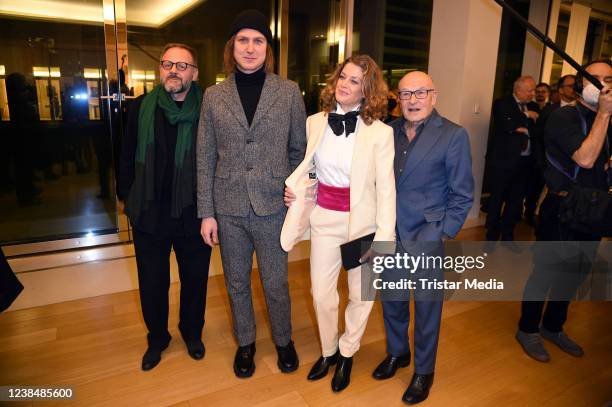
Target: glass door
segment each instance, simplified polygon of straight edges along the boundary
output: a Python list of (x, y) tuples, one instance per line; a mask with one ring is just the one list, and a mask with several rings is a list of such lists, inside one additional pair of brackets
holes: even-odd
[(0, 2), (0, 244), (7, 255), (22, 254), (117, 242), (128, 239), (127, 222), (118, 212), (115, 191), (115, 171), (122, 131), (124, 108), (120, 95), (117, 14), (113, 0), (38, 1), (22, 0), (18, 2)]
[[(145, 94), (159, 84), (159, 58), (164, 45), (168, 43), (184, 43), (195, 48), (198, 54), (199, 82), (203, 89), (225, 79), (223, 64), (224, 47), (228, 39), (228, 31), (235, 16), (245, 9), (256, 9), (269, 17), (272, 34), (276, 32), (276, 24), (278, 9), (278, 0), (236, 0), (229, 2), (222, 0), (197, 0), (158, 2), (135, 0), (121, 0), (125, 5), (127, 28), (127, 47), (129, 58), (124, 60), (124, 69), (129, 95), (135, 97)], [(278, 44), (274, 43), (273, 48), (277, 49)]]

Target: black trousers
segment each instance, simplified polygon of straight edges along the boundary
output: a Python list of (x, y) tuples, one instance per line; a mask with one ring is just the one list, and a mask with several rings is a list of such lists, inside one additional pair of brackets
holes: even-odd
[(488, 210), (486, 222), (487, 234), (487, 240), (497, 240), (501, 232), (502, 239), (509, 240), (513, 240), (514, 227), (521, 216), (523, 199), (524, 199), (528, 173), (531, 166), (531, 157), (521, 157), (519, 165), (513, 169), (509, 169), (492, 167), (491, 170), (490, 190), (491, 194), (488, 202)]
[(179, 329), (184, 340), (189, 341), (200, 340), (204, 323), (204, 317), (211, 248), (205, 244), (201, 236), (197, 234), (188, 236), (184, 234), (181, 221), (165, 225), (157, 234), (149, 234), (134, 229), (134, 243), (136, 255), (142, 312), (148, 331), (147, 339), (150, 347), (161, 349), (166, 347), (171, 338), (168, 329), (168, 319), (169, 307), (168, 292), (170, 284), (170, 252), (173, 247), (177, 261), (181, 285)]
[[(523, 296), (524, 300), (521, 305), (521, 317), (519, 321), (519, 329), (524, 332), (535, 333), (539, 331), (540, 322), (545, 329), (552, 332), (561, 332), (567, 319), (569, 301), (564, 299), (572, 297), (591, 269), (597, 248), (597, 244), (587, 243), (582, 248), (578, 248), (577, 252), (581, 253), (578, 259), (569, 263), (565, 261), (550, 261), (551, 249), (545, 250), (540, 259), (534, 252), (534, 269), (527, 282)], [(596, 242), (602, 239), (598, 237), (573, 231), (559, 223), (559, 206), (563, 198), (549, 193), (542, 203), (540, 210), (540, 223), (536, 232), (537, 241), (545, 242), (549, 241), (570, 242), (578, 241), (585, 242)], [(563, 245), (559, 243), (558, 248), (559, 252), (567, 251)], [(544, 301), (545, 296), (564, 300), (554, 300)], [(575, 246), (571, 245), (570, 250)]]
[(525, 218), (533, 217), (535, 213), (541, 193), (545, 184), (543, 173), (538, 165), (533, 164), (530, 169), (526, 178), (525, 200), (524, 205)]

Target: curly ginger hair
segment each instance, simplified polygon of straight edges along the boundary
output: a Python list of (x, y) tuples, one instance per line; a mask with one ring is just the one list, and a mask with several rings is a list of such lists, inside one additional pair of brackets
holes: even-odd
[(322, 90), (320, 99), (322, 110), (329, 113), (336, 110), (336, 106), (335, 91), (338, 80), (345, 66), (350, 63), (360, 67), (364, 74), (362, 84), (362, 89), (363, 97), (360, 108), (360, 115), (363, 121), (369, 126), (373, 121), (386, 117), (388, 104), (387, 100), (388, 88), (383, 78), (382, 72), (376, 63), (370, 56), (364, 54), (362, 55), (354, 55), (345, 60), (342, 64), (339, 64), (334, 72), (327, 81), (326, 87)]

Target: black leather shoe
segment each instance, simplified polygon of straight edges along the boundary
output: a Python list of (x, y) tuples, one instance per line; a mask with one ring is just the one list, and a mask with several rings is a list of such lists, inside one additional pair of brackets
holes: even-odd
[(161, 360), (161, 355), (162, 351), (166, 349), (167, 346), (162, 349), (149, 347), (148, 347), (146, 351), (143, 356), (142, 361), (141, 367), (143, 371), (147, 371), (152, 369), (158, 365)]
[(200, 360), (204, 358), (205, 352), (205, 347), (202, 341), (198, 340), (199, 341), (190, 341), (186, 342), (186, 344), (189, 356), (195, 360)]
[(243, 346), (238, 347), (235, 357), (234, 362), (234, 371), (237, 377), (242, 378), (247, 378), (252, 376), (255, 370), (254, 356), (256, 350), (254, 342), (249, 345)]
[(335, 372), (332, 380), (331, 387), (334, 392), (339, 392), (345, 389), (349, 385), (353, 359), (352, 357), (345, 357), (340, 354), (337, 363)]
[(331, 356), (327, 357), (321, 356), (313, 366), (308, 374), (307, 379), (311, 381), (318, 380), (326, 376), (331, 365), (335, 365), (338, 359), (339, 351), (337, 350), (335, 354)]
[(411, 357), (410, 353), (397, 357), (389, 355), (379, 364), (375, 370), (372, 375), (375, 379), (380, 380), (387, 379), (393, 377), (399, 367), (405, 367), (409, 366)]
[(278, 357), (277, 364), (280, 370), (284, 373), (289, 373), (294, 371), (298, 369), (299, 364), (299, 360), (292, 340), (287, 345), (282, 347), (276, 346)]
[(431, 387), (433, 382), (434, 374), (425, 374), (427, 375), (414, 374), (410, 384), (403, 396), (402, 401), (408, 404), (416, 404), (421, 402), (427, 399)]

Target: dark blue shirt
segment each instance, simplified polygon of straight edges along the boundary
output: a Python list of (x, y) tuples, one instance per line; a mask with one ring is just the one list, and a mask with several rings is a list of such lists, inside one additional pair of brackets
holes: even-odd
[(389, 124), (394, 129), (394, 142), (395, 146), (394, 169), (396, 181), (401, 176), (411, 152), (416, 144), (421, 134), (423, 129), (430, 119), (431, 117), (431, 113), (416, 129), (416, 134), (412, 141), (409, 141), (404, 129), (405, 127), (406, 120), (402, 117), (395, 120)]

